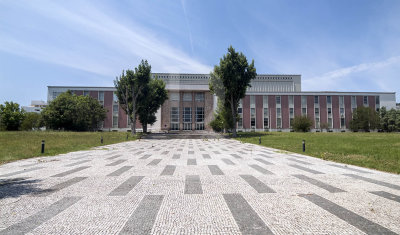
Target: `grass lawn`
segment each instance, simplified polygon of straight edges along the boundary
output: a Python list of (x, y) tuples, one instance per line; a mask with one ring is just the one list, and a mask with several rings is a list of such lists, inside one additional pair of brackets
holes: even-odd
[(338, 162), (370, 168), (400, 174), (400, 133), (352, 133), (348, 132), (344, 133), (300, 133), (268, 132), (262, 132), (258, 133), (237, 133), (242, 136), (241, 140), (245, 142), (259, 144), (259, 136), (261, 136), (261, 145), (297, 153), (302, 153), (302, 140), (306, 140), (306, 150), (304, 154), (332, 161)]
[[(28, 132), (19, 131), (17, 132), (0, 132), (0, 164), (16, 160), (40, 156), (50, 156), (74, 151), (90, 149), (92, 147), (111, 144), (126, 141), (127, 132), (56, 132), (48, 131), (38, 132), (34, 131)], [(41, 141), (45, 139), (45, 153), (41, 155)], [(103, 144), (101, 144), (101, 136), (103, 136)], [(134, 138), (130, 136), (128, 140), (134, 140)]]

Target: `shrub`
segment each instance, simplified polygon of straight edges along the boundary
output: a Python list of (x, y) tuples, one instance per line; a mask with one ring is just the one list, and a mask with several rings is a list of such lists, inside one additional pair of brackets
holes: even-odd
[(22, 122), (21, 126), (21, 130), (28, 131), (36, 129), (38, 129), (44, 126), (43, 123), (42, 119), (40, 114), (36, 113), (31, 113), (25, 113), (25, 116), (23, 121)]
[(293, 129), (297, 132), (306, 132), (310, 131), (311, 127), (313, 123), (313, 122), (309, 117), (305, 116), (295, 116), (293, 120)]

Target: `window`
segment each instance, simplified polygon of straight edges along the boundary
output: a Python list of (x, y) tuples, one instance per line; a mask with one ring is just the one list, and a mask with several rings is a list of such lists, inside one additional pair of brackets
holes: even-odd
[(113, 125), (112, 123), (113, 128), (118, 128), (118, 116), (113, 116)]
[(315, 116), (318, 117), (319, 117), (319, 108), (315, 108)]
[(281, 117), (281, 108), (277, 108), (277, 117)]
[(250, 104), (253, 108), (255, 105), (255, 97), (256, 96), (252, 95), (250, 97)]
[(351, 105), (352, 107), (356, 107), (357, 105), (356, 100), (356, 96), (351, 96)]
[(254, 129), (255, 127), (256, 120), (255, 113), (255, 108), (252, 108), (250, 109), (251, 113), (251, 128)]
[(344, 106), (344, 96), (339, 96), (339, 106), (342, 107)]
[(59, 95), (63, 93), (64, 92), (53, 92), (52, 95), (53, 99), (57, 98)]
[(184, 93), (183, 96), (183, 101), (192, 101), (192, 93)]
[(376, 105), (380, 105), (380, 97), (379, 96), (375, 96), (375, 103)]
[(305, 116), (307, 115), (307, 109), (306, 108), (302, 108), (302, 115)]
[(83, 90), (83, 95), (85, 96), (89, 96), (89, 91), (85, 90), (84, 92)]
[(104, 106), (104, 91), (99, 91), (98, 96), (99, 103), (103, 106)]
[(289, 106), (293, 106), (294, 104), (294, 97), (295, 96), (291, 95), (287, 98), (289, 98)]
[(200, 92), (197, 92), (195, 96), (195, 100), (199, 102), (205, 101), (204, 100), (204, 93)]
[(345, 119), (343, 116), (341, 119), (341, 128), (344, 129), (345, 127)]
[(332, 118), (328, 118), (328, 127), (331, 128), (332, 128)]
[(318, 116), (316, 119), (315, 117), (315, 126), (318, 130), (320, 127), (320, 120)]
[(116, 115), (114, 114), (118, 115), (118, 107), (119, 109), (118, 104), (114, 104), (113, 107), (113, 115)]
[(328, 108), (327, 111), (328, 109), (328, 116), (332, 115), (332, 108)]
[(171, 121), (170, 128), (172, 130), (179, 130), (179, 108), (177, 107), (171, 107), (170, 113), (170, 117)]
[(263, 105), (264, 107), (268, 107), (268, 96), (264, 95), (263, 98)]
[(242, 114), (242, 108), (238, 108), (238, 114)]
[(344, 117), (344, 108), (340, 108), (340, 116), (343, 117)]
[(314, 104), (319, 104), (319, 96), (314, 96)]
[(263, 116), (264, 121), (263, 119), (264, 123), (264, 129), (268, 129), (269, 127), (269, 121), (268, 116), (269, 118), (268, 108), (264, 108), (264, 113), (263, 111), (264, 118)]
[(363, 103), (366, 107), (368, 104), (368, 96), (363, 96)]
[(301, 103), (302, 107), (307, 107), (307, 96), (301, 96)]
[(294, 108), (289, 108), (289, 113), (291, 118), (295, 117), (294, 116)]
[(112, 114), (113, 118), (112, 125), (113, 128), (118, 128), (118, 114), (119, 108), (118, 104), (114, 104), (113, 106), (113, 110)]
[(277, 128), (280, 129), (282, 128), (282, 125), (281, 118), (277, 118)]
[(183, 122), (186, 123), (191, 123), (192, 121), (192, 114), (191, 107), (184, 107), (183, 118)]
[(332, 104), (331, 96), (327, 96), (327, 104)]
[(170, 93), (170, 100), (173, 101), (179, 101), (179, 93)]
[(196, 107), (196, 111), (195, 115), (196, 117), (196, 122), (204, 122), (204, 107)]
[(281, 96), (276, 96), (276, 103), (277, 105), (281, 104)]

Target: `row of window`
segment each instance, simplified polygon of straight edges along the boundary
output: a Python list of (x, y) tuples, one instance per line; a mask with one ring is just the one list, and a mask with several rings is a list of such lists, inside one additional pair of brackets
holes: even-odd
[[(183, 126), (183, 130), (192, 130), (192, 107), (184, 107), (183, 109), (182, 116)], [(171, 107), (170, 112), (170, 129), (173, 130), (179, 130), (180, 115), (179, 114), (179, 107)], [(204, 107), (196, 107), (195, 110), (195, 126), (196, 130), (204, 130)]]
[[(203, 92), (196, 92), (195, 95), (195, 101), (200, 102), (204, 101), (204, 97), (205, 97)], [(193, 94), (190, 92), (186, 92), (184, 93), (183, 94), (183, 101), (192, 101), (193, 97)], [(173, 101), (179, 101), (180, 99), (180, 93), (170, 93), (170, 100)]]

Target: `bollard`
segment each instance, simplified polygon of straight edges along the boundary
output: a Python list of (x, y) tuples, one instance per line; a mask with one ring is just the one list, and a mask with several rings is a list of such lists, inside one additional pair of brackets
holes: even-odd
[(305, 152), (305, 140), (302, 141), (303, 152)]
[(45, 140), (42, 140), (41, 149), (41, 153), (43, 154), (45, 150)]
[(129, 134), (127, 134), (126, 139), (127, 141), (129, 137)]
[(259, 138), (259, 144), (261, 144), (261, 135)]
[(103, 144), (103, 136), (101, 136), (101, 144)]

